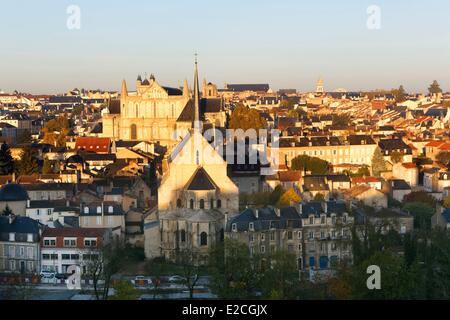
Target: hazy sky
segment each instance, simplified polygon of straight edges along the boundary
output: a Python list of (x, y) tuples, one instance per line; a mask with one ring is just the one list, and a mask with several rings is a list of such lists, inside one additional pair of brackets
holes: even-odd
[[(340, 0), (302, 1), (231, 0), (223, 1), (183, 0), (123, 1), (46, 0), (12, 1), (0, 0), (0, 89), (7, 91), (17, 90), (35, 93), (48, 93), (65, 92), (73, 87), (112, 90), (119, 90), (122, 78), (127, 79), (129, 90), (133, 90), (137, 74), (153, 73), (162, 85), (180, 86), (186, 77), (192, 85), (194, 52), (198, 51), (200, 75), (222, 87), (226, 83), (269, 83), (273, 89), (294, 88), (304, 91), (313, 90), (320, 75), (324, 78), (326, 91), (341, 88), (352, 90), (398, 87), (402, 83), (408, 91), (424, 91), (435, 78), (444, 90), (450, 90), (450, 2), (446, 0)], [(81, 8), (81, 30), (69, 30), (66, 26), (68, 15), (65, 10), (73, 3)], [(366, 23), (368, 18), (367, 9), (369, 5), (378, 5), (381, 9), (381, 30), (368, 30)]]

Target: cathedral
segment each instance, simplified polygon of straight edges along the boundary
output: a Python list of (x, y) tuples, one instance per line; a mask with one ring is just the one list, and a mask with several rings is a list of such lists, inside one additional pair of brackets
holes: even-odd
[[(187, 251), (195, 254), (198, 264), (206, 262), (210, 248), (219, 242), (223, 240), (226, 221), (236, 215), (239, 209), (238, 188), (227, 175), (227, 165), (224, 159), (202, 134), (201, 103), (199, 88), (197, 61), (195, 67), (194, 88), (192, 98), (192, 109), (193, 119), (187, 134), (172, 150), (168, 159), (167, 169), (163, 176), (158, 192), (158, 211), (156, 220), (146, 223), (145, 237), (146, 255), (149, 259), (160, 255), (170, 260), (176, 260), (178, 252)], [(214, 94), (214, 88), (209, 84), (204, 89), (206, 95)]]
[[(186, 80), (182, 89), (161, 86), (153, 74), (147, 79), (142, 80), (141, 75), (136, 79), (136, 92), (128, 92), (127, 83), (123, 80), (121, 89), (120, 100), (111, 101), (109, 107), (104, 109), (102, 113), (103, 136), (114, 140), (135, 141), (145, 141), (159, 143), (169, 149), (179, 142), (179, 138), (176, 133), (190, 128), (194, 117), (194, 101)], [(199, 98), (200, 118), (207, 124), (217, 127), (225, 127), (226, 117), (222, 100), (218, 95), (216, 86), (204, 80), (203, 96)]]

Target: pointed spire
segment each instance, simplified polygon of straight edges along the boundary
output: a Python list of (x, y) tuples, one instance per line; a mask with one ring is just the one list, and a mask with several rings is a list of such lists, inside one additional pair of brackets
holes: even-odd
[(187, 98), (189, 98), (190, 94), (190, 93), (188, 85), (187, 79), (184, 80), (183, 89), (183, 96)]
[(121, 96), (124, 97), (128, 95), (127, 87), (125, 79), (123, 79), (122, 84), (121, 92)]
[(194, 129), (199, 129), (200, 121), (199, 111), (200, 103), (199, 98), (200, 100), (199, 93), (199, 86), (198, 71), (198, 67), (197, 54), (195, 54), (195, 65), (194, 86)]

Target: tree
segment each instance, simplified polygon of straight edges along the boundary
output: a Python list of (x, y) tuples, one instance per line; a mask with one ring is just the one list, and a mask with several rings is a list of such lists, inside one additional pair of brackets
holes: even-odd
[(323, 202), (325, 201), (325, 196), (321, 193), (317, 193), (314, 197), (314, 201)]
[(9, 146), (5, 143), (3, 143), (0, 148), (0, 175), (6, 175), (10, 174), (14, 172), (14, 162)]
[(403, 86), (404, 85), (399, 85), (401, 86), (397, 89), (393, 89), (392, 92), (393, 96), (394, 94), (395, 100), (398, 103), (402, 102), (406, 100), (406, 92)]
[(38, 173), (39, 169), (38, 163), (37, 160), (37, 151), (30, 146), (23, 148), (20, 159), (17, 164), (17, 170), (19, 175), (31, 175), (35, 173)]
[(273, 253), (269, 256), (267, 262), (266, 261), (267, 266), (264, 271), (261, 281), (261, 286), (263, 295), (265, 298), (276, 299), (294, 299), (296, 294), (296, 289), (299, 284), (299, 275), (296, 262), (295, 254), (280, 250)]
[(64, 147), (66, 142), (66, 137), (69, 132), (70, 128), (70, 122), (68, 118), (63, 116), (51, 120), (47, 122), (42, 130), (44, 136), (43, 143), (51, 144), (57, 147)]
[(243, 243), (233, 239), (225, 239), (224, 243), (218, 245), (211, 249), (209, 265), (209, 273), (211, 277), (211, 288), (213, 292), (223, 299), (246, 299), (255, 298), (255, 294), (261, 277), (259, 259), (257, 255), (251, 255), (248, 247)]
[(296, 191), (292, 188), (291, 188), (284, 192), (277, 203), (277, 207), (281, 208), (284, 207), (292, 205), (292, 203), (297, 203), (301, 202), (301, 198)]
[(407, 211), (414, 216), (414, 228), (421, 230), (431, 230), (431, 219), (435, 212), (435, 208), (430, 205), (431, 204), (420, 202), (411, 202), (406, 204), (403, 208), (403, 210)]
[(310, 157), (306, 155), (300, 155), (291, 160), (291, 170), (302, 170), (309, 171), (315, 175), (320, 175), (327, 174), (329, 170), (329, 163), (326, 161), (319, 158), (314, 157)]
[(417, 203), (423, 203), (427, 204), (431, 207), (434, 208), (436, 205), (437, 201), (433, 196), (428, 193), (424, 191), (416, 191), (410, 193), (404, 197), (403, 202), (406, 203), (416, 202)]
[(134, 287), (130, 282), (126, 281), (119, 281), (113, 285), (115, 292), (114, 296), (111, 297), (111, 300), (136, 300), (140, 295), (140, 294), (139, 290)]
[(333, 117), (332, 122), (333, 126), (338, 126), (345, 127), (350, 125), (351, 121), (351, 117), (350, 115), (346, 113), (341, 113), (343, 114), (334, 114)]
[(441, 90), (440, 86), (436, 80), (435, 79), (428, 89), (429, 93), (432, 95), (442, 93), (442, 88)]
[(377, 147), (374, 152), (372, 159), (372, 172), (374, 176), (380, 176), (381, 173), (387, 170), (386, 166), (386, 162), (379, 147)]
[(177, 262), (181, 267), (183, 279), (183, 284), (187, 287), (189, 291), (189, 295), (190, 299), (193, 299), (195, 287), (199, 279), (199, 269), (200, 271), (199, 262), (199, 255), (191, 249), (186, 248), (178, 251), (177, 254)]
[(241, 104), (240, 103), (233, 111), (231, 115), (230, 120), (229, 127), (234, 130), (241, 129), (245, 131), (249, 129), (254, 129), (256, 130), (266, 128), (267, 124), (266, 120), (261, 117), (259, 113), (256, 109), (251, 109)]
[(404, 154), (402, 152), (396, 151), (392, 151), (390, 157), (392, 162), (394, 163), (398, 163), (402, 161)]
[[(113, 239), (102, 246), (99, 252), (94, 251), (90, 253), (90, 260), (86, 263), (87, 276), (93, 280), (94, 292), (97, 300), (107, 300), (109, 296), (109, 292), (112, 276), (120, 271), (124, 263), (124, 257), (126, 254), (123, 244), (117, 239)], [(104, 283), (99, 283), (101, 279)]]
[(159, 287), (162, 281), (162, 277), (165, 273), (166, 272), (167, 264), (159, 259), (152, 259), (146, 263), (145, 268), (148, 274), (150, 274), (153, 278), (153, 299), (155, 299)]
[(5, 216), (9, 216), (13, 214), (13, 212), (7, 204), (5, 208), (2, 212), (2, 215)]
[(450, 195), (448, 196), (444, 199), (443, 206), (446, 208), (450, 208)]

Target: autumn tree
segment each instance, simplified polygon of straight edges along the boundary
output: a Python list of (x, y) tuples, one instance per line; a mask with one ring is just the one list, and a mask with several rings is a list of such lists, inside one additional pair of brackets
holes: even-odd
[(27, 144), (32, 142), (32, 136), (30, 131), (28, 130), (24, 130), (18, 135), (17, 139), (17, 143), (20, 144)]
[(51, 144), (57, 147), (64, 147), (66, 142), (66, 137), (70, 130), (70, 123), (69, 119), (63, 116), (51, 120), (47, 122), (42, 130), (43, 135), (44, 135), (43, 139), (43, 143)]
[(436, 157), (436, 160), (445, 165), (446, 166), (448, 166), (450, 162), (450, 152), (446, 151), (440, 151)]
[(37, 158), (38, 154), (36, 150), (30, 146), (26, 147), (25, 147), (21, 153), (20, 159), (17, 163), (17, 173), (20, 175), (31, 175), (39, 172), (39, 168)]
[(259, 130), (267, 127), (267, 121), (261, 117), (259, 113), (256, 109), (252, 109), (241, 104), (240, 103), (233, 111), (230, 118), (229, 127), (234, 130), (239, 129), (245, 130), (252, 129)]
[(377, 147), (374, 152), (372, 159), (372, 172), (374, 176), (380, 176), (381, 173), (387, 170), (386, 166), (386, 162), (379, 147)]
[(11, 154), (11, 151), (9, 147), (6, 143), (3, 143), (0, 148), (0, 175), (7, 175), (13, 173), (14, 169), (14, 162), (13, 158)]
[(406, 100), (406, 92), (403, 86), (404, 85), (399, 85), (401, 86), (397, 89), (393, 89), (392, 92), (393, 96), (394, 94), (395, 100), (398, 103), (402, 102)]
[(291, 188), (284, 192), (280, 198), (277, 203), (277, 207), (281, 208), (284, 207), (292, 205), (293, 203), (295, 204), (301, 202), (301, 198), (296, 191), (292, 188)]
[(334, 114), (333, 117), (332, 122), (333, 126), (337, 126), (344, 127), (349, 126), (351, 122), (351, 117), (349, 114), (345, 113), (340, 113), (342, 114)]
[(394, 163), (398, 163), (402, 161), (404, 154), (402, 152), (396, 151), (392, 151), (390, 157), (392, 162)]
[(293, 170), (310, 171), (312, 174), (317, 175), (327, 174), (329, 169), (329, 163), (326, 161), (316, 157), (310, 157), (306, 155), (300, 155), (291, 160), (291, 169)]

